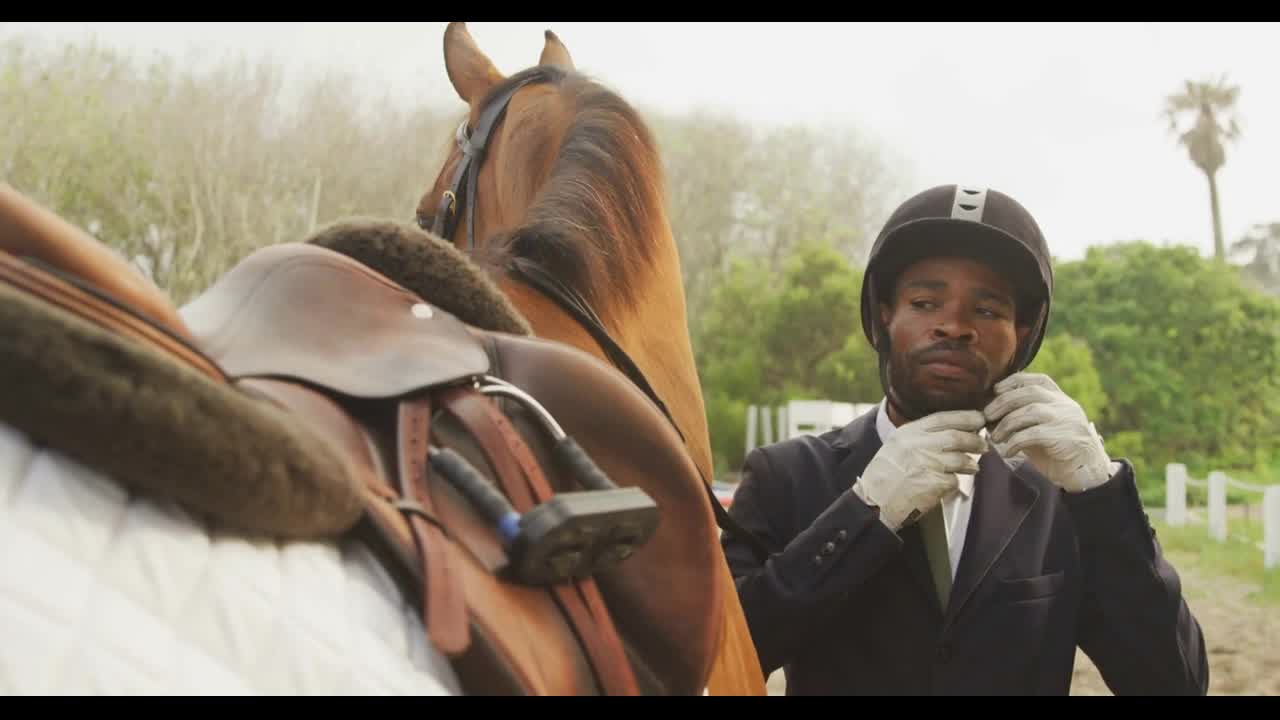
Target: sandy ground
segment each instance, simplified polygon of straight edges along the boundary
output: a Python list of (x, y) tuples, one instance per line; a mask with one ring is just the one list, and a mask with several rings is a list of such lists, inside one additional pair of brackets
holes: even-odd
[[(1236, 579), (1215, 575), (1207, 577), (1174, 556), (1171, 561), (1178, 570), (1189, 606), (1201, 624), (1209, 654), (1210, 674), (1209, 695), (1257, 695), (1280, 696), (1280, 607), (1259, 605), (1246, 597), (1257, 587)], [(1095, 668), (1083, 653), (1078, 653), (1072, 691), (1074, 695), (1112, 695)]]
[[(1182, 579), (1187, 601), (1200, 623), (1205, 635), (1210, 665), (1210, 695), (1263, 695), (1280, 696), (1280, 608), (1261, 606), (1247, 598), (1257, 587), (1225, 576), (1206, 576), (1176, 557), (1171, 558)], [(1072, 687), (1072, 695), (1112, 695), (1097, 670), (1084, 652), (1078, 652)], [(769, 679), (769, 695), (785, 695), (784, 675), (779, 671)]]

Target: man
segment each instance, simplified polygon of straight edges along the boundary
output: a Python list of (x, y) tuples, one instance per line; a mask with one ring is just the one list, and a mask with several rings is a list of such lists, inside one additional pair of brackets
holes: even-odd
[(1176, 572), (1163, 557), (1138, 498), (1132, 464), (1110, 458), (1083, 410), (1047, 376), (1025, 373), (1044, 336), (1052, 293), (1050, 256), (1040, 229), (1022, 205), (998, 191), (945, 185), (915, 195), (894, 212), (874, 245), (863, 279), (862, 320), (865, 334), (879, 355), (884, 402), (842, 429), (761, 447), (749, 453), (730, 514), (747, 532), (726, 532), (723, 542), (765, 674), (785, 667), (788, 694), (1068, 694), (1077, 646), (1089, 655), (1116, 694), (1204, 694), (1209, 683), (1202, 630), (1185, 603)]

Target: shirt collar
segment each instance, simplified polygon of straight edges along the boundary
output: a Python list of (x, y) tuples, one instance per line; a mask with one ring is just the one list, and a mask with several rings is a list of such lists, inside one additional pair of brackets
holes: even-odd
[[(886, 442), (896, 429), (887, 412), (887, 397), (880, 402), (876, 420), (876, 428), (882, 444)], [(957, 475), (959, 493), (967, 499), (973, 494), (974, 480), (973, 475)]]

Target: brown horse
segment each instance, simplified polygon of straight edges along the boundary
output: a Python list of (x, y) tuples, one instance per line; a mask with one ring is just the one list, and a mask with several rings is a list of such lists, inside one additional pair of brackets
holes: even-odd
[[(619, 367), (664, 409), (682, 436), (705, 480), (712, 478), (712, 462), (704, 405), (688, 331), (680, 261), (664, 206), (665, 188), (655, 140), (637, 112), (617, 94), (576, 71), (566, 46), (549, 30), (538, 65), (506, 78), (477, 46), (463, 23), (451, 23), (444, 34), (444, 53), (449, 80), (470, 111), (458, 131), (456, 146), (418, 207), (418, 223), (465, 250), (490, 273), (539, 336), (575, 346)], [(707, 687), (711, 694), (765, 694), (763, 678), (728, 569), (717, 546), (715, 550), (729, 602), (721, 629), (720, 650)]]

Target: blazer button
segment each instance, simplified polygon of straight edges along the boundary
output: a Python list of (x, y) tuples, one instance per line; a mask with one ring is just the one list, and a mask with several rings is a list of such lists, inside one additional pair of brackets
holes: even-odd
[(835, 538), (836, 542), (843, 542), (847, 537), (847, 531), (842, 529), (836, 534)]
[(827, 555), (831, 555), (834, 551), (836, 546), (834, 542), (829, 542), (824, 545), (822, 550), (822, 554)]
[(812, 559), (814, 565), (819, 566), (823, 563), (823, 559), (821, 555), (815, 555)]

